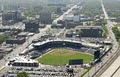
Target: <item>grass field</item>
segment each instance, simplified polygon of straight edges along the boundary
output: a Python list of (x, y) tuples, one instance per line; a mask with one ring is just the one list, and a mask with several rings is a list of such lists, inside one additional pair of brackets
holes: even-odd
[(74, 59), (83, 59), (85, 64), (86, 63), (87, 63), (91, 61), (92, 60), (94, 56), (92, 55), (81, 52), (71, 50), (67, 49), (54, 49), (50, 51), (49, 52), (49, 53), (44, 55), (44, 56), (37, 58), (37, 60), (41, 63), (51, 65), (64, 65), (69, 63), (69, 60)]

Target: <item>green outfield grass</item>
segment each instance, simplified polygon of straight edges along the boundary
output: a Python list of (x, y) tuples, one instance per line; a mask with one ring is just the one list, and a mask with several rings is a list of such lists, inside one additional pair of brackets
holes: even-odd
[(88, 62), (92, 61), (94, 56), (92, 55), (81, 52), (71, 50), (65, 49), (54, 49), (50, 51), (49, 52), (49, 53), (44, 55), (44, 56), (37, 58), (37, 60), (41, 63), (51, 65), (64, 65), (69, 63), (69, 60), (74, 59), (83, 59), (84, 61), (84, 63), (88, 63)]

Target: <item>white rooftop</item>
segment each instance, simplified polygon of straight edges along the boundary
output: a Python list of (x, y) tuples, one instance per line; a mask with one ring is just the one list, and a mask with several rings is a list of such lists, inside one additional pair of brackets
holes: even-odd
[(20, 56), (16, 57), (10, 60), (16, 60), (13, 62), (24, 63), (36, 63), (37, 61), (30, 59), (24, 56)]

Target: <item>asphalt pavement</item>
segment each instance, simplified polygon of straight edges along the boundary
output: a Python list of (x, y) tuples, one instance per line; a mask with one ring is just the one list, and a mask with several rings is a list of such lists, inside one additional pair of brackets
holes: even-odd
[(53, 23), (57, 23), (58, 20), (62, 20), (64, 16), (64, 15), (69, 14), (72, 10), (78, 6), (78, 4), (82, 3), (80, 1), (79, 3), (70, 8), (69, 10), (64, 13), (59, 17), (53, 21)]
[[(103, 4), (102, 0), (101, 0), (101, 4), (102, 8), (105, 18), (107, 21), (107, 27), (109, 32), (109, 36), (113, 43), (113, 47), (112, 47), (111, 51), (108, 52), (108, 55), (106, 55), (102, 58), (102, 62), (98, 64), (97, 64), (83, 77), (93, 77), (93, 76), (98, 69), (100, 69), (100, 67), (104, 65), (108, 60), (109, 59), (110, 59), (113, 54), (117, 51), (118, 47), (118, 43), (116, 39), (115, 40), (115, 36), (112, 30), (112, 29), (114, 26), (110, 20), (109, 21), (109, 17), (107, 13)], [(109, 76), (103, 76), (103, 75), (100, 77), (111, 77)], [(108, 73), (109, 75), (109, 72), (105, 72)], [(112, 53), (111, 54), (111, 52), (112, 52)], [(110, 69), (110, 71), (111, 71), (111, 70)]]
[(12, 58), (16, 56), (25, 49), (29, 46), (30, 43), (31, 45), (32, 41), (33, 40), (40, 37), (41, 35), (45, 34), (46, 30), (49, 26), (45, 28), (40, 30), (40, 33), (36, 34), (33, 36), (28, 38), (28, 39), (25, 43), (21, 45), (13, 51), (5, 56), (4, 57), (4, 58), (0, 60), (0, 67), (1, 69), (6, 66), (6, 63), (10, 60), (8, 59)]
[[(16, 56), (30, 45), (28, 44), (31, 44), (32, 42), (32, 40), (36, 39), (45, 34), (46, 33), (46, 29), (49, 29), (47, 28), (52, 26), (50, 25), (49, 25), (45, 28), (40, 30), (40, 33), (38, 33), (31, 37), (29, 37), (27, 41), (23, 44), (19, 46), (17, 47), (19, 48), (17, 48), (13, 51), (5, 56), (4, 57), (4, 58), (0, 60), (0, 70), (1, 70), (5, 67), (7, 62), (8, 62), (10, 58), (12, 58)], [(64, 15), (70, 13), (68, 12), (73, 11), (71, 10), (77, 7), (77, 5), (76, 5), (72, 7), (66, 12), (58, 18), (53, 21), (56, 22), (61, 19), (63, 19), (63, 17)], [(12, 27), (16, 27), (18, 26), (14, 26)], [(79, 3), (78, 2), (78, 4), (79, 4)], [(1, 27), (2, 27), (2, 26), (1, 25)], [(63, 30), (62, 29), (62, 31), (63, 31)], [(58, 31), (58, 33), (59, 33), (59, 32)], [(3, 72), (3, 71), (2, 70), (2, 72)]]

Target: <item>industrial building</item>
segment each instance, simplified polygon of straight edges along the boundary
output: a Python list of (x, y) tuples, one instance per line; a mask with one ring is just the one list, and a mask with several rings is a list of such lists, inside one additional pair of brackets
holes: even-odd
[(65, 14), (63, 19), (67, 21), (73, 21), (73, 19), (74, 15), (72, 14)]
[(80, 17), (79, 14), (74, 14), (73, 21), (75, 22), (79, 22), (80, 21)]
[(61, 7), (57, 7), (56, 13), (58, 14), (62, 14), (62, 12)]
[(25, 22), (25, 27), (24, 31), (27, 32), (39, 32), (39, 22), (35, 21), (29, 21)]
[(73, 37), (73, 32), (71, 31), (67, 31), (65, 36), (70, 38)]
[(15, 58), (10, 60), (8, 64), (14, 66), (29, 67), (38, 67), (39, 65), (40, 64), (36, 61), (28, 58), (22, 57), (15, 57)]
[(23, 19), (20, 19), (21, 15), (21, 13), (17, 11), (13, 11), (9, 12), (6, 12), (2, 13), (2, 24), (4, 25), (8, 25), (15, 24), (17, 22), (21, 21)]
[(80, 20), (80, 15), (78, 14), (65, 14), (63, 19), (67, 21), (79, 22)]
[(28, 32), (22, 32), (18, 34), (17, 37), (24, 37), (24, 38), (28, 36)]
[(40, 13), (40, 22), (43, 24), (51, 24), (53, 20), (51, 16), (51, 13), (49, 12), (42, 12), (44, 13)]
[(8, 38), (10, 39), (6, 39), (6, 44), (22, 44), (27, 40), (24, 38)]
[(76, 28), (76, 29), (80, 29), (81, 33), (81, 37), (102, 37), (103, 28), (100, 26), (79, 26), (77, 27)]

